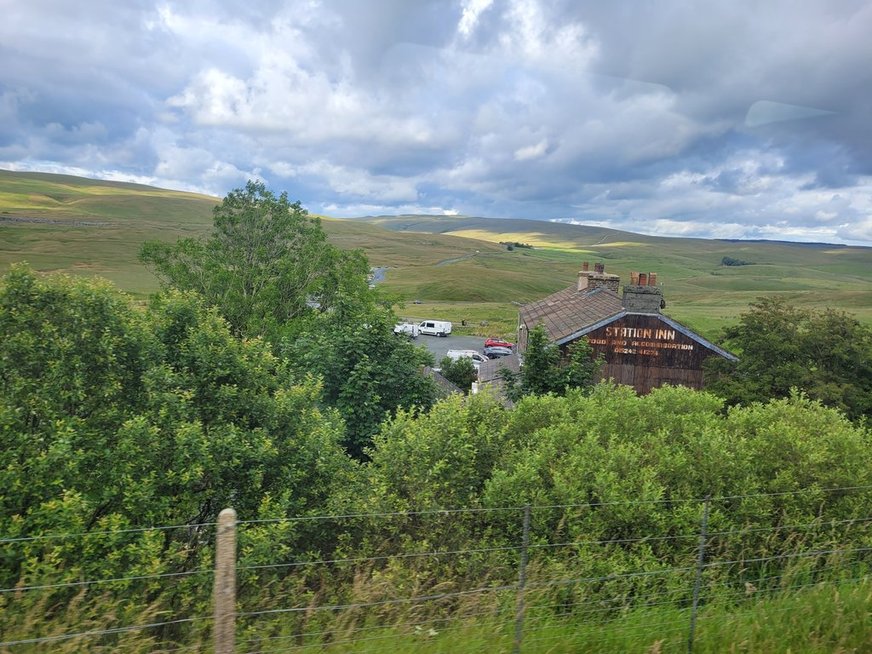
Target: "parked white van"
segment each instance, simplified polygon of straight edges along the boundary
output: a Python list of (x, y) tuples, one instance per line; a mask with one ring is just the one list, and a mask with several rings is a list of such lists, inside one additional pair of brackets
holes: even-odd
[(461, 358), (468, 358), (472, 359), (474, 365), (477, 370), (480, 364), (488, 361), (488, 358), (482, 354), (474, 350), (448, 350), (446, 356), (454, 361), (455, 361)]
[(452, 332), (452, 323), (447, 321), (424, 320), (418, 326), (419, 334), (439, 336), (446, 336)]

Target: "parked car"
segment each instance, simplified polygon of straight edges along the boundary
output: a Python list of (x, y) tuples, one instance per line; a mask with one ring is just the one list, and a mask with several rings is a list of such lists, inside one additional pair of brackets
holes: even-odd
[(464, 357), (472, 359), (474, 367), (477, 369), (481, 363), (485, 362), (489, 359), (482, 354), (474, 350), (448, 350), (446, 356), (454, 361)]
[(484, 348), (483, 352), (486, 357), (490, 359), (494, 359), (504, 357), (513, 354), (513, 350), (510, 348), (498, 346), (490, 346)]
[(514, 350), (514, 344), (504, 340), (500, 339), (492, 338), (485, 339), (484, 348), (493, 347), (498, 347), (507, 348), (510, 350)]
[(403, 334), (408, 336), (412, 338), (417, 338), (419, 334), (419, 330), (418, 325), (411, 323), (399, 323), (394, 326), (393, 332), (398, 335)]
[(419, 333), (425, 335), (446, 336), (452, 332), (452, 323), (447, 321), (425, 320), (418, 325)]

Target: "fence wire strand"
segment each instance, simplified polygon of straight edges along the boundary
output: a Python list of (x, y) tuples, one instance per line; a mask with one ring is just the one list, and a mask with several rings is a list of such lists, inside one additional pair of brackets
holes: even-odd
[(10, 641), (0, 642), (0, 647), (5, 647), (29, 644), (40, 644), (78, 638), (88, 638), (98, 636), (117, 634), (143, 630), (179, 624), (190, 623), (207, 620), (211, 620), (212, 616), (201, 616), (203, 617), (186, 618), (140, 625), (135, 625), (125, 626), (82, 632), (40, 637)]
[(51, 589), (51, 590), (109, 583), (114, 583), (155, 579), (175, 578), (214, 573), (213, 569), (199, 569), (199, 570), (179, 572), (175, 573), (158, 573), (150, 575), (143, 575), (100, 579), (39, 585), (21, 586), (0, 589), (0, 594), (13, 593), (24, 591), (43, 590)]
[(50, 540), (71, 539), (101, 536), (110, 536), (161, 531), (185, 529), (190, 529), (216, 526), (217, 522), (207, 522), (205, 523), (198, 523), (175, 525), (156, 526), (115, 530), (109, 530), (38, 535), (34, 536), (0, 538), (0, 544), (38, 541), (45, 540)]
[[(677, 565), (652, 569), (637, 569), (613, 574), (533, 580), (527, 583), (526, 594), (531, 598), (539, 591), (540, 602), (532, 598), (526, 612), (525, 643), (549, 640), (540, 636), (580, 618), (591, 619), (599, 626), (604, 615), (612, 635), (640, 629), (654, 630), (675, 625), (690, 610), (680, 605), (688, 600), (689, 588), (673, 588), (667, 580), (650, 584), (668, 587), (640, 592), (644, 585), (627, 585), (624, 596), (605, 598), (583, 596), (577, 601), (541, 602), (550, 591), (564, 587), (692, 575), (698, 567)], [(725, 580), (715, 577), (704, 582), (699, 621), (705, 622), (708, 605), (752, 603), (813, 588), (868, 583), (869, 574), (838, 578), (838, 570), (856, 572), (869, 562), (870, 547), (825, 547), (722, 560), (712, 559), (698, 566), (703, 574), (737, 566), (743, 575), (747, 567), (766, 569), (768, 563), (819, 559), (814, 568), (790, 570), (785, 565), (781, 574)], [(468, 629), (473, 619), (484, 618), (486, 624), (503, 629), (514, 622), (511, 609), (501, 603), (478, 611), (451, 610), (450, 615), (384, 625), (353, 627), (342, 625), (317, 631), (274, 636), (252, 636), (239, 643), (264, 643), (317, 638), (319, 643), (256, 652), (286, 651), (405, 637), (427, 627), (441, 634)], [(610, 539), (589, 539), (487, 547), (408, 552), (371, 556), (282, 562), (238, 566), (237, 572), (389, 562), (423, 558), (453, 557), (514, 551), (549, 552), (558, 548), (619, 546), (696, 539), (699, 532)], [(518, 584), (496, 582), (492, 585), (453, 591), (370, 601), (254, 609), (235, 614), (249, 629), (260, 618), (291, 614), (334, 613), (400, 605), (421, 604), (494, 593), (518, 592)], [(443, 517), (524, 511), (524, 505), (489, 508), (460, 508), (312, 516), (237, 521), (235, 525), (243, 530), (265, 525), (311, 521), (428, 516)], [(819, 530), (824, 532), (870, 524), (872, 516), (834, 520), (816, 520), (801, 524), (738, 528), (707, 533), (704, 547), (711, 550), (722, 540), (747, 535)], [(182, 578), (215, 573), (211, 568), (0, 588), (0, 597), (24, 591), (53, 590), (106, 584)], [(211, 620), (210, 615), (0, 642), (0, 647), (47, 644), (79, 638), (85, 639)], [(216, 521), (176, 525), (0, 538), (0, 545), (103, 537), (175, 530), (195, 530), (217, 526)], [(703, 503), (703, 498), (661, 498), (655, 499), (540, 505), (529, 508), (534, 511), (633, 505)], [(713, 497), (711, 503), (739, 500), (793, 496), (801, 494), (819, 495), (872, 489), (870, 485)], [(620, 625), (620, 620), (635, 619), (634, 612), (659, 607), (673, 607), (679, 617), (665, 622)], [(356, 636), (385, 629), (399, 632), (360, 639)], [(198, 648), (198, 644), (159, 651), (180, 652)], [(754, 613), (737, 611), (727, 616), (734, 620)], [(849, 557), (841, 565), (829, 557)], [(328, 640), (341, 634), (356, 637)], [(826, 544), (836, 540), (833, 535), (825, 540)]]

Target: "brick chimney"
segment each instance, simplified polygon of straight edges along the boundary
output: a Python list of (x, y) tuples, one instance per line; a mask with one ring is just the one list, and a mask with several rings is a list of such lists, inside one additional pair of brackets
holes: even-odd
[(666, 305), (662, 295), (662, 289), (657, 285), (657, 274), (653, 272), (646, 273), (630, 272), (630, 283), (624, 285), (622, 303), (624, 308), (628, 311), (642, 313), (659, 313)]
[(582, 264), (582, 269), (578, 274), (577, 291), (584, 292), (604, 287), (617, 294), (619, 289), (620, 279), (618, 275), (604, 273), (604, 263), (594, 263), (594, 271), (590, 271), (589, 262), (585, 261)]

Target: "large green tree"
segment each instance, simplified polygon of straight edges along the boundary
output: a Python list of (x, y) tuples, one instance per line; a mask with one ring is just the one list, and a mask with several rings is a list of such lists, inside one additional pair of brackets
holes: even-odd
[[(42, 277), (19, 265), (0, 281), (0, 533), (6, 541), (0, 554), (0, 587), (47, 585), (46, 589), (19, 597), (0, 595), (0, 630), (11, 639), (82, 629), (81, 625), (141, 624), (152, 611), (169, 614), (209, 611), (209, 578), (184, 572), (210, 566), (213, 522), (219, 510), (232, 505), (243, 519), (295, 517), (324, 510), (335, 490), (348, 484), (357, 467), (341, 448), (343, 425), (336, 411), (323, 409), (317, 379), (297, 379), (265, 340), (236, 338), (217, 311), (192, 292), (168, 291), (141, 308), (106, 283), (59, 276)], [(248, 536), (241, 560), (255, 565), (265, 557), (290, 556), (332, 547), (330, 531), (312, 523), (267, 523)], [(114, 586), (77, 586), (78, 581), (130, 577), (130, 581)], [(185, 639), (184, 633), (171, 628), (149, 632), (148, 638)], [(184, 528), (149, 529), (169, 525), (192, 525)], [(42, 538), (47, 534), (71, 534), (77, 536)], [(172, 575), (170, 585), (155, 575)], [(153, 642), (146, 650), (163, 649)]]
[(725, 331), (725, 344), (741, 356), (736, 364), (719, 358), (709, 359), (706, 372), (707, 388), (726, 398), (730, 404), (741, 404), (788, 396), (794, 387), (827, 405), (841, 409), (853, 418), (872, 415), (872, 330), (846, 313), (829, 309), (822, 311), (799, 309), (780, 298), (768, 297), (752, 303), (749, 310), (741, 316), (739, 322)]
[(569, 346), (567, 356), (563, 357), (558, 346), (550, 342), (544, 329), (540, 324), (529, 331), (527, 347), (524, 353), (522, 366), (519, 373), (513, 373), (504, 369), (501, 373), (506, 383), (507, 394), (514, 402), (527, 395), (542, 395), (550, 393), (563, 396), (570, 388), (589, 388), (594, 384), (600, 363), (585, 337)]
[(336, 312), (324, 313), (315, 318), (296, 338), (284, 340), (280, 349), (298, 375), (315, 374), (322, 380), (323, 401), (340, 412), (346, 423), (345, 447), (356, 458), (365, 458), (365, 450), (384, 419), (400, 408), (429, 408), (434, 401), (436, 390), (433, 381), (422, 374), (421, 367), (432, 363), (432, 356), (425, 349), (414, 346), (407, 338), (393, 334), (394, 316), (388, 309), (371, 305), (366, 311), (342, 315)]
[(154, 299), (144, 311), (106, 284), (63, 277), (40, 277), (18, 266), (0, 284), (0, 533), (10, 536), (61, 525), (72, 531), (85, 531), (103, 524), (152, 525), (209, 522), (223, 506), (233, 505), (242, 514), (255, 518), (269, 505), (269, 514), (298, 515), (323, 503), (353, 464), (341, 451), (342, 423), (335, 411), (320, 409), (320, 388), (314, 380), (297, 382), (288, 367), (262, 339), (236, 339), (214, 309), (206, 308), (196, 295), (174, 291)]
[(286, 193), (276, 196), (261, 183), (249, 181), (244, 188), (231, 191), (214, 210), (214, 229), (206, 239), (182, 239), (172, 245), (160, 242), (146, 242), (139, 257), (167, 286), (196, 291), (211, 305), (217, 307), (237, 335), (273, 335), (287, 328), (288, 324), (312, 311), (316, 306), (322, 310), (344, 305), (366, 294), (367, 260), (360, 251), (341, 251), (329, 243), (318, 218), (312, 216), (297, 202), (291, 204)]

